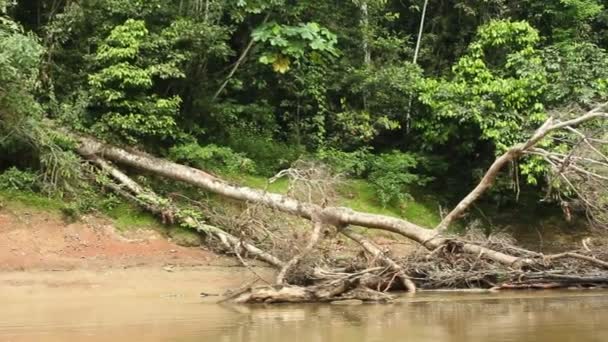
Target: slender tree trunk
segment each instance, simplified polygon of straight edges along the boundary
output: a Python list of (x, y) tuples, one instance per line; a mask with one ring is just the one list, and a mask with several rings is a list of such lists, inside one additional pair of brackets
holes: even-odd
[[(370, 68), (372, 60), (369, 39), (369, 8), (367, 0), (362, 0), (360, 7), (361, 15), (360, 24), (362, 35), (363, 64), (366, 68)], [(366, 92), (364, 92), (362, 98), (363, 104), (363, 108), (367, 110), (368, 106), (368, 98), (369, 94)]]
[(424, 25), (427, 7), (428, 5), (428, 0), (425, 0), (423, 7), (419, 29), (414, 55), (413, 59), (413, 63), (416, 64), (418, 59), (418, 56), (421, 44), (421, 40), (423, 32)]
[[(256, 42), (251, 37), (247, 45), (232, 68), (227, 76), (218, 89), (214, 94), (211, 101), (215, 101), (221, 94), (224, 90), (228, 84), (230, 80), (234, 75), (240, 66), (245, 60), (250, 51)], [(267, 13), (263, 20), (262, 24), (265, 24), (268, 20), (270, 16), (270, 13)]]
[(369, 41), (369, 9), (367, 1), (363, 1), (360, 7), (361, 9), (361, 25), (363, 36), (363, 43), (362, 41), (364, 56), (364, 65), (369, 66), (371, 63), (371, 53)]
[[(421, 44), (421, 40), (423, 32), (424, 25), (428, 3), (428, 0), (425, 0), (423, 7), (419, 29), (413, 60), (413, 64), (417, 64), (418, 57)], [(411, 109), (413, 100), (410, 94), (409, 100), (406, 118), (406, 132), (409, 133), (411, 126)]]

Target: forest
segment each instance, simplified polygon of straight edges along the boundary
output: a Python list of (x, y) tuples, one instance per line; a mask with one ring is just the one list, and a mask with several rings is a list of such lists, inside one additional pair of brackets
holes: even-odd
[[(247, 266), (246, 258), (260, 259), (278, 269), (276, 284), (237, 290), (229, 299), (244, 302), (325, 301), (340, 298), (387, 301), (389, 289), (486, 287), (501, 288), (534, 288), (607, 286), (608, 245), (602, 238), (608, 225), (608, 4), (599, 0), (398, 0), (0, 0), (0, 191), (15, 193), (30, 192), (65, 202), (65, 214), (74, 216), (127, 202), (157, 216), (163, 223), (199, 232), (211, 247), (236, 256)], [(594, 238), (576, 242), (570, 249), (552, 255), (524, 248), (511, 238), (493, 231), (484, 209), (495, 213), (546, 210), (563, 222), (583, 222)], [(378, 232), (422, 246), (406, 256), (387, 252), (374, 242)], [(345, 258), (334, 253), (343, 243), (358, 245), (362, 252)], [(416, 212), (422, 202), (431, 215)], [(357, 200), (366, 195), (372, 204)]]

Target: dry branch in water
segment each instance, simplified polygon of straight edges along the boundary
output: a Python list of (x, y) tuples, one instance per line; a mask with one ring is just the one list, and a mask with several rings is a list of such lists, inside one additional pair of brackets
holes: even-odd
[(280, 285), (285, 284), (285, 279), (288, 271), (296, 265), (302, 258), (302, 257), (311, 252), (321, 237), (322, 223), (318, 221), (313, 221), (313, 231), (310, 240), (306, 246), (296, 255), (284, 265), (277, 276), (276, 283)]

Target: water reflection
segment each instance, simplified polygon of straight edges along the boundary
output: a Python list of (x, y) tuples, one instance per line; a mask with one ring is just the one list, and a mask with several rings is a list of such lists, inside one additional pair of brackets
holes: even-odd
[(479, 297), (443, 295), (395, 305), (331, 306), (285, 306), (277, 308), (257, 307), (248, 308), (246, 313), (242, 313), (247, 323), (239, 325), (237, 332), (227, 331), (221, 334), (221, 341), (239, 342), (250, 341), (285, 341), (286, 336), (291, 341), (391, 341), (395, 340), (422, 341), (573, 341), (608, 341), (608, 328), (602, 324), (608, 319), (608, 298), (600, 294), (591, 296), (561, 296), (545, 298), (536, 298), (529, 296), (522, 298), (487, 298)]
[(331, 305), (230, 306), (202, 304), (197, 300), (145, 298), (121, 299), (116, 301), (88, 299), (84, 301), (23, 303), (11, 302), (0, 311), (0, 341), (64, 341), (73, 340), (96, 341), (156, 341), (287, 342), (366, 341), (452, 341), (456, 342), (487, 341), (536, 341), (540, 342), (571, 341), (608, 341), (608, 292), (522, 292), (511, 294), (490, 295), (478, 294), (423, 294), (408, 298), (401, 303), (392, 305), (335, 306)]

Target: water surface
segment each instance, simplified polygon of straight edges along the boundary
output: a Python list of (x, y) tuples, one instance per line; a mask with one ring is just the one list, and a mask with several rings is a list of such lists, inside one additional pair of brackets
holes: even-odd
[(514, 341), (558, 342), (563, 341), (608, 341), (608, 292), (593, 291), (533, 292), (515, 292), (495, 294), (468, 294), (426, 293), (403, 298), (401, 303), (390, 305), (365, 305), (351, 306), (317, 305), (235, 306), (217, 305), (192, 296), (133, 296), (115, 297), (106, 295), (100, 292), (48, 298), (30, 296), (3, 298), (0, 313), (0, 341), (186, 341), (251, 342), (308, 341), (314, 342), (337, 341), (431, 341), (435, 342)]

